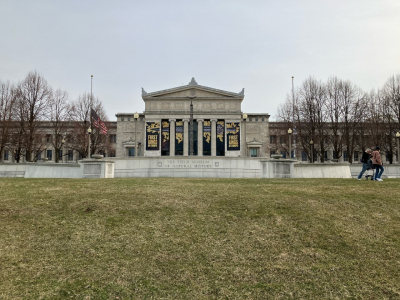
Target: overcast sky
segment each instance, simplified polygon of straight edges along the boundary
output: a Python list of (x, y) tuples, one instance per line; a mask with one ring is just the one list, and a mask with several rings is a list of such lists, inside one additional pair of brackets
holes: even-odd
[(53, 88), (66, 90), (73, 101), (83, 92), (90, 92), (90, 75), (94, 75), (93, 92), (103, 103), (110, 120), (116, 120), (115, 114), (119, 112), (144, 112), (144, 104), (141, 98), (141, 86), (149, 93), (188, 84), (193, 76), (200, 85), (239, 93), (245, 87), (245, 96), (242, 106), (243, 113), (269, 113), (274, 117), (278, 105), (284, 101), (291, 90), (291, 76), (297, 86), (310, 75), (323, 81), (332, 75), (349, 80), (366, 91), (380, 88), (389, 77), (400, 72), (400, 1), (396, 0), (291, 0), (279, 1), (265, 0), (259, 1), (213, 0), (191, 1), (169, 0), (120, 1), (57, 0), (41, 1), (0, 0), (0, 80), (16, 82), (23, 79), (29, 71), (36, 70), (41, 73)]

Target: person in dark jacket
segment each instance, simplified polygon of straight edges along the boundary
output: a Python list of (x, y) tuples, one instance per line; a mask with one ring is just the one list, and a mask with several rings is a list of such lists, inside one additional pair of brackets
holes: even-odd
[(359, 180), (361, 180), (362, 176), (364, 173), (366, 171), (371, 168), (369, 163), (371, 156), (371, 149), (367, 148), (363, 154), (361, 160), (361, 161), (363, 164), (362, 170), (361, 171), (357, 178)]

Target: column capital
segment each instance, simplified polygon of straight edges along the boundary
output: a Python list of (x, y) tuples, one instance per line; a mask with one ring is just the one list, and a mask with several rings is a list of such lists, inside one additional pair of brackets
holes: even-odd
[(169, 119), (170, 124), (172, 122), (176, 122), (176, 119)]
[(211, 122), (217, 122), (217, 119), (210, 119)]
[(204, 122), (204, 119), (197, 119), (196, 121), (199, 123), (200, 122)]
[(181, 121), (185, 122), (189, 122), (191, 120), (187, 119), (184, 119)]

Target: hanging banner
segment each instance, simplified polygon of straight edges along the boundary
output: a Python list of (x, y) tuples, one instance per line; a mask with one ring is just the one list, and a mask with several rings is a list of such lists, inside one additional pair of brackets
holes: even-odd
[(211, 122), (205, 120), (203, 124), (203, 150), (206, 150), (211, 151)]
[(183, 133), (184, 129), (183, 125), (183, 121), (176, 121), (175, 134), (175, 149), (177, 152), (182, 151), (183, 154)]
[(228, 123), (226, 124), (227, 128), (227, 139), (228, 141), (227, 150), (240, 150), (240, 123), (238, 122), (231, 122), (233, 123)]
[(170, 147), (170, 139), (169, 135), (170, 135), (170, 126), (168, 121), (162, 121), (162, 143), (161, 150), (168, 151)]
[(146, 122), (146, 150), (159, 150), (159, 138), (160, 126), (160, 122)]
[(217, 151), (225, 151), (224, 134), (225, 136), (225, 122), (222, 120), (218, 121), (217, 122), (217, 128), (216, 126), (217, 134), (217, 141), (216, 145), (217, 147)]

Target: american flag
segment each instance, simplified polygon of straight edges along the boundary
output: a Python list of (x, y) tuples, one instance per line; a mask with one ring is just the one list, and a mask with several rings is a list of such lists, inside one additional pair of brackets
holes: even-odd
[(106, 135), (107, 133), (107, 128), (104, 123), (93, 109), (91, 109), (91, 116), (93, 120), (93, 125), (100, 130), (102, 134)]

